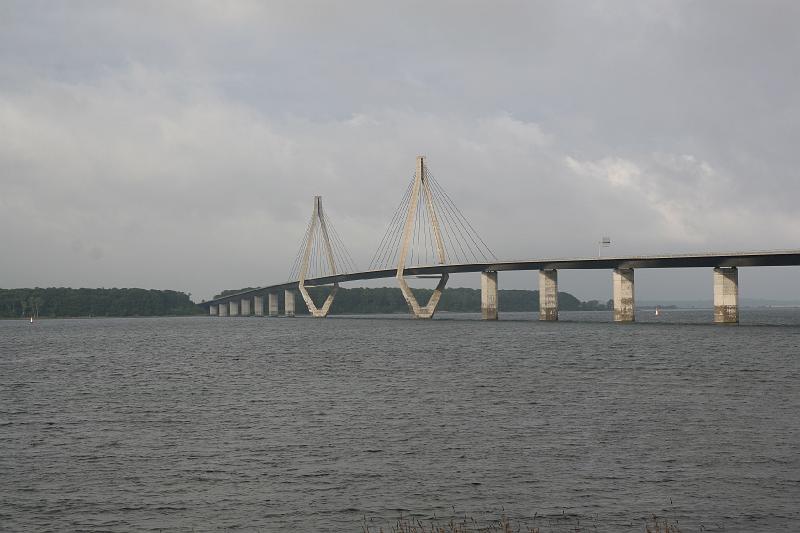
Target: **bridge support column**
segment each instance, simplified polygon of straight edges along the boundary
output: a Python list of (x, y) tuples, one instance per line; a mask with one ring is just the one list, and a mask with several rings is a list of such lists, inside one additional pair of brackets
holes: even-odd
[(738, 300), (738, 269), (735, 267), (718, 267), (713, 270), (714, 290), (714, 323), (735, 324), (739, 323)]
[(248, 298), (241, 300), (240, 308), (241, 310), (241, 315), (244, 316), (250, 316), (251, 312), (251, 300)]
[(633, 322), (635, 318), (634, 283), (634, 269), (628, 268), (618, 268), (613, 270), (613, 288), (614, 322)]
[(262, 317), (264, 316), (264, 297), (256, 295), (254, 298), (254, 312), (255, 316)]
[(218, 313), (218, 306), (216, 305), (209, 305), (209, 315), (212, 316), (216, 316)]
[(229, 306), (227, 302), (223, 303), (218, 304), (218, 315), (221, 317), (227, 317), (228, 315)]
[(497, 283), (498, 279), (498, 275), (496, 271), (488, 271), (486, 272), (481, 272), (481, 310), (483, 320), (498, 320), (498, 288)]
[(294, 291), (290, 290), (285, 290), (284, 295), (284, 301), (285, 317), (295, 317), (295, 295)]
[(559, 312), (558, 299), (558, 271), (554, 269), (543, 269), (539, 271), (539, 321), (557, 321)]
[(279, 309), (278, 300), (278, 293), (269, 293), (268, 297), (269, 313), (269, 317), (278, 317), (278, 307)]
[(230, 301), (229, 304), (229, 316), (233, 317), (239, 315), (239, 303), (235, 301)]

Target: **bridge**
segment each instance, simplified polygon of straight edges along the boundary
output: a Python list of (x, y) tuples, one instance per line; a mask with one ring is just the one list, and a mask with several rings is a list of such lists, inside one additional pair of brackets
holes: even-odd
[[(552, 258), (517, 260), (498, 260), (432, 174), (423, 156), (418, 156), (413, 177), (367, 269), (360, 271), (323, 209), (321, 197), (315, 197), (311, 217), (287, 281), (225, 296), (199, 304), (214, 316), (279, 316), (279, 292), (284, 292), (284, 316), (295, 316), (295, 293), (299, 292), (313, 317), (327, 317), (340, 283), (395, 277), (413, 318), (430, 319), (434, 315), (450, 274), (465, 273), (481, 273), (481, 313), (484, 320), (498, 320), (498, 272), (538, 270), (539, 286), (539, 320), (558, 321), (558, 271), (564, 269), (606, 269), (612, 272), (614, 322), (631, 322), (635, 321), (634, 270), (645, 268), (711, 268), (713, 273), (714, 322), (724, 324), (739, 323), (738, 272), (739, 267), (800, 265), (800, 250), (790, 250), (584, 258)], [(407, 283), (406, 277), (434, 278), (439, 280), (428, 302), (421, 306)], [(306, 287), (330, 285), (331, 289), (321, 306), (316, 304)], [(264, 307), (265, 298), (268, 304), (266, 315)]]

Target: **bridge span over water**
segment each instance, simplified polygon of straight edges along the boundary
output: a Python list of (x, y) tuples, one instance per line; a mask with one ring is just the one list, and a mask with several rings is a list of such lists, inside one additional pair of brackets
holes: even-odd
[[(564, 269), (606, 269), (612, 271), (614, 321), (631, 322), (635, 320), (634, 270), (644, 268), (713, 268), (714, 321), (718, 323), (739, 323), (738, 267), (800, 266), (800, 250), (752, 251), (585, 258), (554, 258), (519, 260), (498, 260), (430, 173), (424, 158), (419, 156), (414, 176), (370, 264), (371, 268), (359, 271), (323, 210), (320, 197), (315, 197), (312, 215), (288, 281), (228, 295), (198, 304), (217, 316), (265, 316), (264, 302), (268, 302), (267, 316), (279, 316), (279, 292), (284, 291), (284, 316), (295, 316), (295, 291), (299, 291), (313, 317), (327, 317), (340, 283), (388, 278), (396, 278), (413, 318), (432, 318), (450, 274), (481, 273), (481, 310), (484, 320), (497, 320), (499, 307), (497, 285), (499, 271), (539, 271), (539, 319), (551, 321), (558, 320), (558, 271)], [(421, 307), (406, 281), (407, 277), (433, 277), (439, 280), (429, 301)], [(310, 286), (333, 286), (323, 305), (318, 306), (305, 288)]]

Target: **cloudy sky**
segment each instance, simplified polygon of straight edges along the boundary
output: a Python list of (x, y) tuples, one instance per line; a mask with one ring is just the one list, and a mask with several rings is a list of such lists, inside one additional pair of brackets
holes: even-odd
[[(793, 1), (649, 1), (235, 2), (200, 1), (60, 2), (6, 0), (0, 4), (0, 287), (58, 286), (174, 288), (204, 299), (221, 289), (285, 281), (306, 224), (313, 195), (322, 195), (331, 218), (359, 264), (366, 267), (413, 172), (415, 155), (426, 154), (431, 169), (499, 258), (595, 256), (599, 237), (612, 236), (611, 254), (800, 248), (800, 153), (800, 3)], [(637, 298), (711, 298), (710, 271), (637, 272)], [(750, 269), (740, 273), (742, 297), (800, 299), (800, 268)], [(582, 298), (608, 298), (612, 289), (609, 272), (563, 272), (560, 286)], [(501, 288), (534, 288), (535, 272), (501, 275)], [(478, 286), (477, 275), (453, 277), (452, 285)]]

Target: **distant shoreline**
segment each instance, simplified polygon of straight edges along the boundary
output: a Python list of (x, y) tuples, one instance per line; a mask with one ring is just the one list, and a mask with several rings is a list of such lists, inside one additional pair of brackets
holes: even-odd
[[(210, 315), (202, 314), (166, 314), (162, 315), (118, 315), (86, 316), (42, 316), (34, 318), (34, 322), (53, 320), (86, 320), (109, 319), (144, 319), (167, 318), (206, 318)], [(331, 318), (365, 317), (380, 316), (402, 316), (408, 313), (401, 311), (393, 312), (379, 312), (347, 313), (331, 314)], [(780, 306), (774, 305), (772, 306), (741, 306), (740, 309), (751, 310), (767, 310), (800, 309), (800, 305), (786, 305)], [(713, 311), (713, 307), (659, 307), (662, 312), (667, 311), (672, 312)], [(439, 311), (436, 315), (480, 315), (480, 311)], [(609, 309), (592, 310), (580, 309), (562, 310), (562, 312), (573, 313), (603, 312), (612, 313)], [(30, 322), (30, 316), (25, 317), (0, 317), (0, 321), (17, 321)], [(222, 317), (235, 319), (242, 318), (262, 318), (266, 319), (287, 318), (283, 316), (274, 317), (249, 315), (246, 316)], [(499, 313), (529, 314), (537, 316), (539, 311), (504, 311), (500, 308)], [(636, 311), (655, 311), (656, 306), (638, 306)], [(293, 318), (309, 318), (312, 316), (305, 314), (300, 314)], [(212, 316), (216, 319), (220, 317)]]
[[(208, 302), (192, 302), (190, 294), (177, 291), (133, 288), (103, 288), (99, 289), (53, 287), (39, 288), (0, 289), (0, 319), (60, 318), (67, 319), (173, 317), (208, 315)], [(331, 316), (403, 315), (408, 313), (407, 303), (398, 287), (357, 288), (339, 288), (331, 310)], [(463, 288), (445, 288), (439, 307), (439, 313), (479, 313), (481, 308), (481, 289)], [(539, 290), (502, 289), (498, 291), (499, 309), (500, 313), (539, 313)], [(649, 312), (658, 308), (663, 311), (698, 310), (709, 310), (714, 308), (710, 301), (675, 300), (671, 301), (644, 300), (635, 304), (636, 310)], [(560, 291), (558, 295), (559, 311), (612, 311), (613, 301), (581, 300), (567, 292)], [(752, 299), (740, 299), (740, 309), (787, 309), (800, 307), (800, 303)], [(255, 302), (252, 297), (233, 296), (247, 289), (223, 291), (218, 297), (248, 298), (252, 304), (248, 308), (255, 311)], [(328, 288), (314, 287), (308, 291), (317, 302), (327, 297)], [(298, 298), (295, 309), (297, 316), (308, 316), (308, 311), (304, 301)], [(427, 300), (431, 295), (431, 289), (412, 289), (419, 300)], [(279, 310), (285, 308), (283, 291), (277, 293)]]

